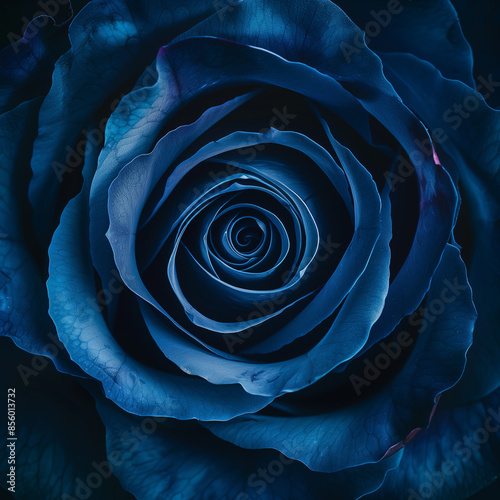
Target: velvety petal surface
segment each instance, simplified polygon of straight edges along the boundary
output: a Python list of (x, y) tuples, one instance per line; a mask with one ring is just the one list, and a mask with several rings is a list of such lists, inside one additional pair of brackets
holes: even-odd
[[(421, 498), (450, 499), (465, 500), (483, 489), (497, 479), (500, 462), (500, 399), (498, 391), (494, 392), (482, 400), (437, 412), (430, 427), (420, 434), (406, 447), (404, 456), (397, 471), (389, 473), (381, 489), (367, 499), (385, 499), (395, 491), (401, 492), (407, 497), (416, 499)], [(483, 497), (478, 494), (478, 499), (496, 498), (499, 489), (493, 489)]]
[[(71, 500), (91, 493), (97, 498), (119, 498), (125, 500), (132, 500), (132, 496), (122, 489), (115, 476), (96, 474), (96, 466), (106, 461), (105, 431), (90, 395), (72, 378), (58, 373), (47, 359), (21, 351), (8, 339), (1, 338), (0, 343), (1, 389), (5, 399), (5, 411), (7, 415), (7, 396), (15, 403), (15, 440), (8, 440), (6, 417), (2, 435), (3, 446), (0, 451), (0, 471), (2, 475), (1, 487), (7, 490), (7, 473), (11, 465), (15, 466), (15, 492), (12, 496), (4, 491), (4, 498), (52, 500), (56, 498)], [(93, 473), (93, 487), (89, 488), (84, 484)], [(8, 464), (8, 459), (11, 455), (11, 448), (15, 456), (15, 464)], [(15, 389), (15, 396), (8, 392), (8, 388)]]
[(331, 499), (333, 494), (338, 500), (355, 500), (361, 496), (378, 488), (387, 472), (398, 465), (401, 459), (402, 451), (378, 463), (365, 465), (333, 474), (316, 473), (309, 470), (301, 463), (290, 459), (273, 450), (245, 450), (226, 442), (221, 441), (197, 424), (147, 418), (140, 420), (121, 411), (109, 403), (99, 402), (98, 407), (107, 429), (108, 456), (118, 458), (114, 471), (122, 483), (137, 499), (160, 500), (190, 500), (194, 498), (205, 500), (215, 498), (222, 500), (310, 500)]
[(30, 251), (25, 231), (30, 215), (28, 208), (27, 191), (29, 176), (29, 160), (32, 142), (36, 135), (37, 114), (41, 102), (38, 98), (24, 103), (0, 116), (0, 334), (11, 338), (21, 348), (35, 354), (42, 354), (50, 357), (61, 371), (76, 374), (82, 374), (77, 366), (71, 363), (64, 348), (60, 343), (47, 313), (48, 303), (41, 274)]
[[(368, 1), (364, 0), (354, 2), (343, 0), (334, 2), (344, 10), (365, 34), (365, 41), (369, 48), (376, 52), (407, 52), (428, 61), (446, 77), (459, 80), (473, 87), (472, 68), (473, 61), (471, 48), (464, 37), (456, 11), (449, 0), (427, 0), (416, 2), (409, 0), (397, 0), (390, 2), (383, 0)], [(353, 61), (362, 48), (358, 37), (345, 41), (344, 50), (346, 57)], [(462, 23), (467, 18), (461, 18)]]

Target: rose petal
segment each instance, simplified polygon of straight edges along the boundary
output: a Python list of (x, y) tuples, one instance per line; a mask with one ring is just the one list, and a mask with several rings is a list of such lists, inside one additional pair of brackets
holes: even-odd
[[(14, 495), (3, 493), (4, 498), (36, 498), (42, 500), (52, 500), (56, 498), (71, 498), (86, 490), (78, 483), (97, 472), (93, 465), (102, 464), (106, 472), (105, 429), (97, 413), (92, 399), (75, 379), (63, 375), (48, 365), (37, 371), (32, 369), (33, 356), (19, 350), (7, 339), (0, 339), (0, 364), (2, 372), (2, 387), (7, 405), (7, 398), (15, 402), (15, 440), (6, 440), (0, 451), (0, 470), (3, 476), (2, 491), (10, 487), (8, 473), (14, 466)], [(99, 493), (105, 497), (132, 500), (115, 477), (108, 475), (100, 478)], [(12, 443), (15, 462), (8, 462)], [(35, 374), (21, 371), (20, 366), (32, 370)], [(15, 393), (11, 393), (7, 388), (14, 388)], [(40, 358), (36, 366), (41, 367)], [(4, 436), (8, 439), (6, 427)]]
[[(302, 500), (310, 497), (319, 500), (330, 500), (333, 491), (337, 500), (353, 500), (378, 488), (388, 470), (396, 468), (401, 459), (402, 451), (385, 460), (372, 464), (368, 464), (331, 474), (324, 474), (312, 472), (299, 462), (291, 460), (271, 450), (245, 450), (220, 440), (198, 425), (186, 425), (173, 421), (158, 423), (151, 419), (139, 420), (100, 400), (97, 407), (107, 428), (107, 446), (111, 457), (119, 455), (121, 459), (113, 469), (123, 485), (138, 498), (157, 500), (170, 496), (185, 500), (199, 497), (202, 491), (205, 497), (221, 500), (257, 500), (261, 498), (272, 498), (276, 500)], [(127, 434), (133, 428), (145, 429), (143, 440)]]
[[(405, 0), (389, 2), (385, 0), (364, 0), (353, 2), (345, 0), (339, 0), (335, 3), (344, 10), (366, 35), (366, 43), (375, 53), (407, 52), (428, 61), (447, 78), (460, 80), (470, 86), (475, 86), (472, 74), (472, 50), (463, 35), (455, 9), (449, 0), (427, 0), (416, 2)], [(352, 59), (359, 50), (355, 40), (346, 40), (345, 51)], [(467, 18), (461, 18), (462, 23)]]
[[(475, 303), (479, 314), (474, 335), (474, 343), (468, 356), (469, 360), (464, 378), (449, 397), (458, 404), (484, 397), (500, 385), (500, 373), (497, 360), (500, 353), (500, 310), (497, 304), (497, 299), (500, 293), (498, 276), (499, 270), (498, 256), (500, 251), (499, 229), (500, 205), (498, 138), (500, 134), (499, 112), (492, 109), (485, 103), (481, 95), (460, 82), (443, 78), (439, 72), (427, 63), (409, 55), (392, 54), (384, 56), (388, 75), (400, 93), (431, 129), (442, 128), (447, 138), (441, 145), (458, 167), (466, 195), (471, 208), (469, 214), (475, 231), (474, 252), (469, 269), (470, 281), (473, 288)], [(461, 106), (466, 102), (478, 108), (462, 117), (454, 111), (456, 105)], [(427, 88), (433, 88), (432, 93), (427, 92)], [(492, 92), (495, 88), (488, 91), (485, 86), (484, 91)], [(424, 101), (419, 97), (426, 95)]]
[(38, 98), (23, 103), (0, 116), (0, 314), (0, 335), (11, 337), (17, 346), (34, 354), (42, 354), (51, 358), (60, 371), (82, 376), (81, 370), (71, 362), (64, 348), (60, 343), (47, 313), (47, 299), (41, 274), (34, 260), (24, 231), (29, 217), (27, 210), (28, 202), (26, 194), (29, 175), (29, 161), (32, 142), (36, 136), (36, 117), (42, 100)]

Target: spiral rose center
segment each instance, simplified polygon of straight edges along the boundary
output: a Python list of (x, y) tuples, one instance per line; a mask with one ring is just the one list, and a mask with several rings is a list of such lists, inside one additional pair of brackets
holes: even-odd
[(264, 233), (265, 229), (262, 222), (249, 217), (243, 217), (233, 223), (228, 236), (230, 242), (235, 250), (240, 253), (246, 255), (250, 254), (259, 249), (264, 239)]

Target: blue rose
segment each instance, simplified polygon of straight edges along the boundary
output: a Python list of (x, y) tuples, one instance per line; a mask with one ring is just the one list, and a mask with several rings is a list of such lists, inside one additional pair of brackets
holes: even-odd
[(46, 0), (22, 37), (0, 53), (0, 234), (0, 320), (2, 341), (7, 400), (7, 444), (2, 451), (2, 486), (19, 498), (255, 499), (468, 498), (493, 483), (499, 474), (500, 402), (498, 276), (499, 225), (498, 117), (492, 101), (500, 85), (493, 73), (473, 73), (473, 54), (463, 35), (454, 7), (447, 1), (331, 2), (327, 0), (91, 1), (74, 15), (68, 0)]

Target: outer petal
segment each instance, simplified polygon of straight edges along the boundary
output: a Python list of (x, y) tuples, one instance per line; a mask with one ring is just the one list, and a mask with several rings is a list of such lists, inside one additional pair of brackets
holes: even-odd
[(36, 117), (40, 104), (40, 98), (24, 103), (0, 116), (0, 335), (11, 337), (19, 347), (32, 353), (50, 356), (60, 370), (76, 374), (82, 374), (77, 366), (71, 363), (63, 347), (59, 342), (47, 313), (47, 299), (42, 278), (29, 249), (24, 230), (28, 218), (27, 183), (29, 168), (29, 157), (32, 142), (36, 134)]
[[(143, 110), (135, 100), (134, 95), (130, 95), (124, 106), (130, 106), (127, 113), (120, 107), (117, 111), (117, 116), (113, 115), (110, 119), (111, 123), (107, 130), (110, 135), (104, 148), (99, 157), (98, 168), (92, 182), (90, 198), (90, 234), (93, 263), (102, 279), (106, 279), (105, 274), (110, 272), (113, 266), (113, 255), (105, 234), (109, 227), (109, 217), (107, 207), (109, 190), (110, 186), (123, 167), (137, 156), (148, 153), (165, 120), (169, 115), (168, 111), (176, 110), (175, 102), (178, 96), (173, 94), (172, 99), (166, 98), (162, 73), (161, 71), (158, 83), (149, 90), (155, 98), (153, 103), (146, 99), (147, 104), (153, 104), (156, 100), (161, 102), (155, 104), (161, 108), (158, 112), (150, 109)], [(203, 118), (192, 125), (190, 134), (183, 134), (182, 144), (185, 149), (208, 129), (252, 97), (255, 93), (248, 93), (230, 100), (220, 105), (209, 109), (203, 114)], [(176, 147), (170, 147), (172, 160), (183, 151), (180, 140)], [(126, 116), (136, 117), (122, 123), (120, 117), (122, 113)], [(148, 115), (147, 111), (151, 111), (152, 115)], [(129, 115), (131, 109), (135, 112)], [(169, 165), (165, 163), (165, 168)]]
[[(450, 396), (455, 403), (465, 402), (485, 396), (500, 385), (500, 371), (498, 360), (500, 353), (500, 309), (497, 304), (500, 293), (500, 183), (499, 139), (500, 135), (500, 123), (499, 112), (492, 109), (485, 103), (481, 95), (460, 82), (446, 79), (431, 65), (412, 56), (397, 54), (383, 56), (387, 74), (410, 107), (421, 116), (424, 122), (435, 131), (441, 128), (441, 145), (458, 167), (470, 208), (469, 216), (473, 223), (475, 236), (474, 253), (468, 270), (478, 313), (473, 346), (468, 356), (469, 361), (463, 379)], [(489, 91), (483, 86), (481, 92), (494, 92), (500, 84), (496, 83)], [(466, 106), (473, 110), (467, 111)]]
[[(473, 52), (474, 66), (474, 75), (485, 77), (491, 74), (494, 81), (500, 81), (500, 65), (498, 59), (497, 48), (499, 44), (499, 32), (498, 27), (500, 20), (500, 4), (486, 0), (452, 0), (454, 6), (458, 13), (462, 28), (466, 38), (470, 44)], [(498, 109), (500, 104), (500, 93), (495, 93), (488, 102), (493, 107)]]
[[(299, 462), (291, 460), (272, 450), (245, 450), (220, 440), (198, 425), (169, 421), (159, 422), (150, 418), (139, 420), (100, 400), (98, 408), (107, 429), (107, 444), (109, 456), (119, 456), (120, 460), (113, 469), (123, 484), (138, 500), (189, 500), (194, 499), (243, 500), (330, 500), (334, 494), (337, 500), (353, 500), (378, 488), (387, 471), (399, 465), (402, 452), (378, 463), (345, 470), (335, 474), (325, 474), (312, 472)], [(130, 429), (139, 429), (139, 433), (131, 434)]]
[[(463, 35), (455, 9), (449, 0), (425, 0), (416, 2), (409, 0), (387, 2), (386, 0), (365, 0), (357, 1), (342, 0), (334, 2), (345, 11), (365, 33), (365, 42), (374, 52), (407, 52), (428, 61), (438, 69), (448, 78), (460, 80), (469, 86), (474, 87), (472, 75), (472, 50)], [(346, 40), (344, 47), (346, 56), (351, 58), (360, 50), (356, 39)]]
[[(418, 306), (429, 285), (429, 278), (433, 273), (440, 258), (444, 248), (449, 239), (455, 217), (457, 194), (449, 175), (440, 165), (424, 165), (419, 175), (420, 185), (420, 205), (414, 209), (419, 211), (419, 220), (414, 240), (408, 255), (401, 269), (392, 282), (386, 297), (383, 311), (371, 330), (369, 339), (361, 352), (365, 352), (378, 341), (386, 336), (394, 329), (401, 319), (414, 311)], [(338, 155), (341, 148), (335, 139), (327, 124), (318, 113), (324, 128)], [(408, 282), (412, 282), (412, 288), (408, 287)]]
[[(64, 376), (48, 365), (27, 381), (22, 368), (31, 365), (31, 357), (18, 349), (7, 339), (0, 339), (0, 355), (1, 387), (7, 411), (7, 397), (15, 401), (15, 440), (9, 440), (6, 425), (2, 431), (3, 446), (0, 451), (0, 471), (2, 475), (1, 488), (8, 489), (7, 474), (10, 467), (7, 460), (10, 454), (10, 446), (15, 445), (15, 493), (12, 497), (5, 492), (4, 498), (52, 500), (56, 498), (69, 500), (87, 492), (78, 481), (85, 483), (90, 474), (96, 475), (96, 467), (106, 461), (105, 430), (96, 411), (91, 397), (70, 377)], [(106, 473), (104, 477), (98, 474), (100, 498), (116, 498), (131, 500), (131, 496), (121, 488), (116, 478)], [(15, 396), (8, 392), (8, 388), (15, 389)]]
[[(467, 405), (448, 409), (437, 412), (430, 427), (415, 438), (407, 447), (399, 468), (395, 472), (390, 472), (382, 488), (373, 495), (368, 496), (367, 499), (387, 499), (393, 491), (401, 492), (406, 497), (416, 500), (420, 498), (433, 498), (437, 500), (463, 500), (486, 487), (498, 478), (500, 466), (500, 394), (496, 391), (484, 399)], [(479, 495), (478, 499), (498, 498), (498, 486), (484, 496)]]
[(53, 19), (47, 16), (39, 16), (27, 26), (23, 37), (15, 43), (3, 49), (0, 53), (0, 112), (13, 108), (20, 103), (45, 94), (50, 88), (51, 78), (54, 65), (59, 56), (69, 48), (69, 42), (66, 27), (58, 26), (53, 26)]

